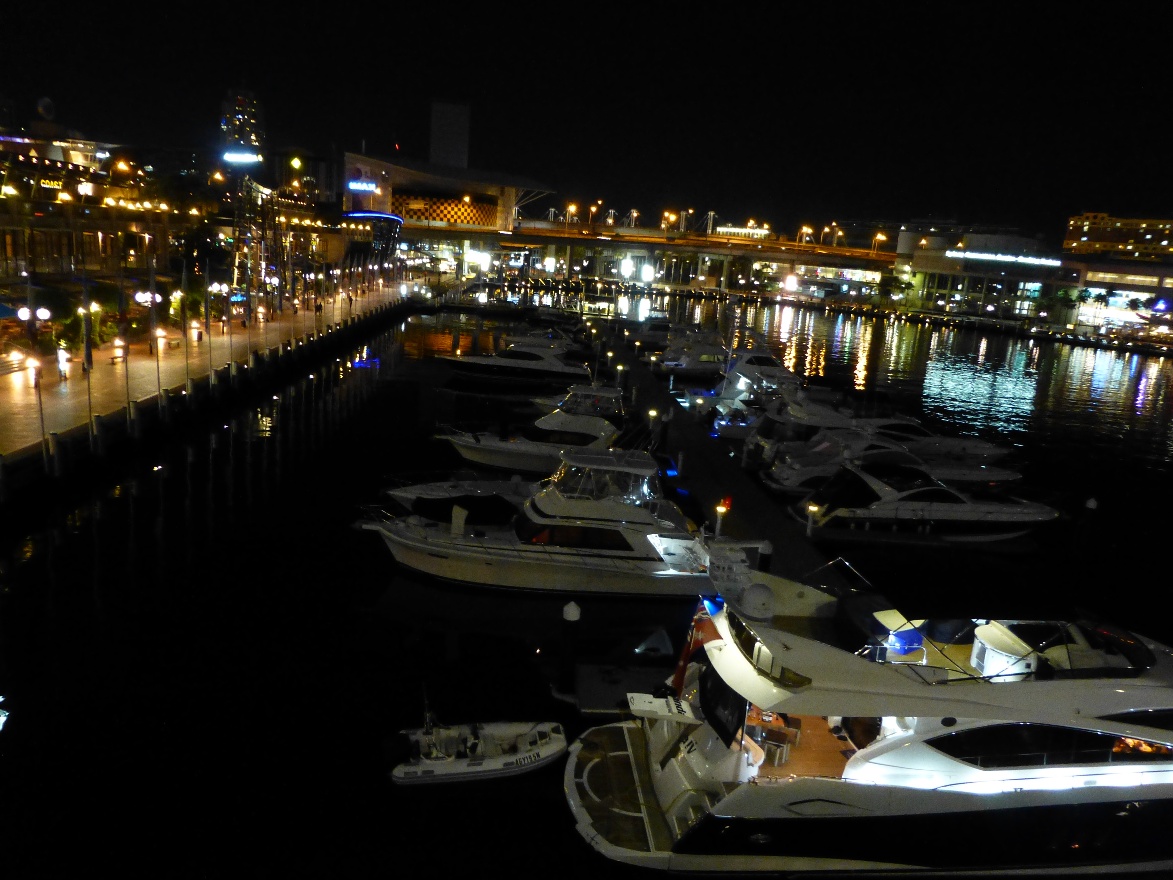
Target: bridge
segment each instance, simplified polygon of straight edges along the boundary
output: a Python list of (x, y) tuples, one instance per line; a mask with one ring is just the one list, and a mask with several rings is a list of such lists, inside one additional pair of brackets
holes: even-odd
[(799, 267), (817, 266), (821, 268), (875, 272), (890, 270), (896, 259), (896, 252), (786, 240), (769, 233), (756, 237), (740, 235), (591, 223), (520, 220), (509, 230), (470, 229), (444, 224), (415, 222), (405, 217), (403, 229), (405, 236), (426, 239), (451, 239), (455, 233), (479, 240), (479, 247), (492, 253), (551, 248), (556, 252), (565, 251), (569, 264), (577, 254), (601, 261), (637, 255), (665, 268), (666, 277), (658, 279), (658, 283), (687, 284), (686, 265), (693, 262), (699, 268), (701, 260), (721, 265), (720, 273), (709, 287), (726, 289), (731, 273), (743, 271), (748, 276), (753, 263), (766, 262), (778, 264), (778, 274), (799, 273)]

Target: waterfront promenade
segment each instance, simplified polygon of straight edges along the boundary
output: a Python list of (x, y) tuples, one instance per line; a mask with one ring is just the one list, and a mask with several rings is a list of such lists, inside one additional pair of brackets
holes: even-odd
[(61, 437), (87, 435), (91, 444), (100, 445), (103, 434), (133, 434), (135, 418), (158, 420), (171, 407), (198, 388), (208, 394), (220, 383), (233, 383), (261, 364), (271, 364), (348, 327), (401, 301), (397, 291), (376, 287), (350, 298), (344, 293), (324, 303), (321, 315), (308, 310), (278, 312), (273, 320), (245, 326), (225, 322), (212, 325), (210, 333), (188, 331), (185, 337), (178, 327), (170, 326), (158, 349), (145, 339), (125, 347), (125, 357), (118, 358), (112, 341), (93, 350), (93, 370), (84, 371), (81, 353), (74, 353), (66, 379), (60, 376), (55, 360), (41, 362), (39, 389), (33, 367), (26, 367), (0, 376), (0, 501), (16, 470), (26, 471), (39, 466), (51, 471)]
[[(312, 311), (286, 312), (273, 321), (250, 328), (215, 326), (201, 339), (175, 337), (155, 351), (144, 342), (131, 346), (127, 359), (112, 362), (113, 347), (110, 343), (94, 351), (92, 372), (82, 372), (80, 356), (74, 358), (67, 381), (59, 378), (55, 362), (41, 366), (40, 400), (31, 371), (27, 368), (0, 377), (0, 501), (35, 478), (61, 476), (74, 448), (100, 450), (109, 440), (138, 435), (133, 420), (152, 427), (166, 420), (171, 409), (182, 412), (216, 392), (208, 377), (221, 384), (247, 380), (248, 370), (260, 370), (317, 343), (329, 343), (331, 334), (362, 326), (363, 319), (407, 303), (390, 290), (376, 288), (350, 302), (342, 295), (336, 304), (327, 302), (317, 321)], [(679, 408), (665, 383), (656, 378), (624, 337), (618, 324), (608, 322), (598, 345), (617, 352), (614, 366), (620, 364), (632, 411), (649, 420), (661, 450), (676, 461), (680, 475), (710, 533), (718, 526), (717, 504), (729, 499), (733, 502), (720, 518), (721, 535), (740, 541), (762, 541), (768, 557), (761, 560), (777, 574), (802, 578), (828, 562), (806, 541), (799, 526), (784, 515), (741, 464), (732, 444), (709, 436), (705, 426)], [(836, 579), (825, 572), (822, 581)]]

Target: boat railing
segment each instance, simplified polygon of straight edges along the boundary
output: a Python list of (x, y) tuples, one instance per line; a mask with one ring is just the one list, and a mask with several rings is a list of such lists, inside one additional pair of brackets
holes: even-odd
[(360, 506), (360, 511), (361, 517), (357, 524), (361, 528), (371, 525), (384, 524), (394, 522), (397, 518), (396, 514), (380, 503), (373, 503)]

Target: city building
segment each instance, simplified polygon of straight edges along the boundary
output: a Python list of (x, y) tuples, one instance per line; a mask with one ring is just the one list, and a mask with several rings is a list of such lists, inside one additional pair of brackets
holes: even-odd
[[(857, 221), (802, 227), (790, 239), (763, 225), (716, 224), (713, 212), (667, 211), (642, 220), (634, 210), (622, 218), (599, 201), (527, 219), (524, 211), (552, 187), (520, 176), (468, 168), (468, 108), (447, 104), (434, 106), (428, 163), (348, 151), (325, 155), (294, 146), (271, 147), (266, 140), (264, 108), (256, 95), (240, 90), (227, 93), (219, 122), (221, 146), (214, 155), (148, 153), (131, 145), (96, 143), (44, 119), (20, 129), (0, 114), (0, 300), (13, 304), (51, 296), (55, 287), (80, 300), (86, 286), (117, 285), (120, 317), (134, 311), (133, 296), (151, 286), (182, 291), (205, 309), (242, 311), (245, 318), (348, 290), (412, 281), (449, 286), (477, 277), (571, 283), (580, 291), (631, 283), (707, 293), (822, 300), (831, 303), (988, 319), (1014, 326), (1048, 325), (1088, 333), (1160, 330), (1173, 284), (1172, 221), (1120, 219), (1092, 213), (1071, 218), (1062, 253), (1049, 252), (1039, 240), (1007, 230), (912, 221), (900, 224)], [(219, 306), (204, 295), (212, 284), (223, 299)]]

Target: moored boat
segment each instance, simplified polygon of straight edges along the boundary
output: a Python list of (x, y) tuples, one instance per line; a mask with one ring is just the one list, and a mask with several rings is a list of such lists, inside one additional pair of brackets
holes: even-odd
[(435, 435), (435, 439), (447, 441), (463, 459), (474, 465), (534, 474), (549, 474), (559, 466), (563, 451), (603, 451), (615, 446), (621, 431), (612, 421), (602, 416), (560, 409), (555, 409), (526, 426), (502, 432), (453, 430)]
[(874, 592), (792, 583), (754, 584), (700, 605), (676, 674), (659, 691), (628, 694), (629, 719), (589, 729), (570, 746), (563, 791), (581, 837), (602, 856), (618, 862), (667, 872), (776, 876), (1056, 876), (1173, 870), (1173, 839), (1165, 832), (1173, 815), (1173, 648), (1095, 619), (908, 618)]
[(592, 375), (584, 360), (563, 346), (537, 343), (533, 344), (515, 344), (489, 354), (470, 354), (438, 355), (437, 359), (447, 364), (456, 374), (469, 381), (481, 381), (541, 384), (558, 384), (591, 383)]
[(608, 450), (601, 452), (563, 452), (561, 466), (517, 508), (515, 495), (489, 509), (488, 499), (478, 498), (477, 516), (459, 500), (442, 499), (430, 509), (399, 515), (370, 508), (356, 526), (378, 533), (398, 564), (418, 573), (459, 583), (545, 593), (628, 595), (674, 598), (713, 594), (721, 585), (749, 575), (748, 552), (761, 544), (705, 535), (663, 491), (658, 463), (647, 451)]
[(1025, 536), (1060, 519), (1061, 512), (1050, 506), (1001, 493), (990, 495), (965, 492), (940, 482), (921, 466), (889, 461), (844, 461), (823, 484), (787, 508), (793, 517), (806, 525), (807, 536), (816, 540), (842, 540), (923, 544), (942, 546), (1008, 541)]
[(549, 721), (503, 721), (475, 722), (452, 725), (439, 724), (428, 714), (423, 727), (399, 732), (406, 741), (407, 757), (392, 768), (390, 775), (393, 782), (404, 785), (498, 779), (532, 771), (552, 763), (563, 757), (567, 750), (567, 737), (560, 723)]

